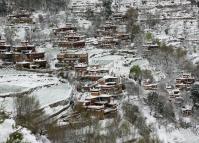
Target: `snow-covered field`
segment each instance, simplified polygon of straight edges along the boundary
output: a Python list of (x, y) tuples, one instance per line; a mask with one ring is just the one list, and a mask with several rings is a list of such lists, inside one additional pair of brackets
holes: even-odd
[[(48, 105), (59, 101), (66, 100), (67, 100), (70, 94), (71, 90), (71, 86), (67, 83), (61, 83), (58, 78), (53, 76), (49, 76), (49, 74), (45, 74), (35, 73), (23, 71), (19, 71), (12, 69), (1, 69), (0, 72), (0, 90), (1, 88), (0, 95), (3, 96), (8, 95), (16, 93), (20, 93), (24, 91), (27, 91), (31, 89), (37, 89), (30, 95), (36, 96), (40, 103), (41, 107), (44, 107)], [(13, 111), (13, 99), (15, 98), (9, 97), (5, 98), (0, 98), (0, 104), (3, 104), (6, 110), (6, 111), (11, 112)]]
[(4, 70), (3, 73), (3, 75), (1, 75), (0, 82), (1, 87), (2, 85), (15, 86), (19, 86), (23, 88), (33, 88), (50, 84), (55, 84), (59, 83), (59, 79), (55, 77), (51, 77), (47, 74), (40, 74), (28, 72), (22, 72), (18, 74), (17, 74), (15, 70), (11, 71), (14, 73), (10, 73), (10, 71)]
[(46, 87), (39, 89), (33, 92), (31, 95), (38, 97), (37, 98), (40, 102), (41, 107), (46, 107), (46, 106), (63, 100), (67, 100), (69, 97), (72, 90), (69, 84), (68, 83), (66, 84), (60, 84), (55, 86), (49, 87), (51, 88)]

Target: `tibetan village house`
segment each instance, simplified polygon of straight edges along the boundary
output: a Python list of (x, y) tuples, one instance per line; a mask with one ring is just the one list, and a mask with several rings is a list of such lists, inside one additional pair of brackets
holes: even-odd
[(158, 49), (159, 45), (158, 47), (158, 44), (151, 43), (147, 43), (144, 45), (143, 46), (147, 52), (148, 51)]
[(70, 23), (66, 23), (68, 24), (65, 24), (65, 26), (53, 29), (55, 35), (58, 36), (58, 35), (62, 36), (66, 34), (67, 33), (72, 32), (70, 31), (75, 32), (77, 31), (77, 27)]
[(57, 62), (56, 67), (66, 67), (68, 69), (73, 70), (75, 69), (75, 65), (80, 64), (78, 63), (86, 64), (87, 66), (88, 62), (88, 53), (81, 52), (71, 51), (65, 51), (67, 52), (62, 52), (57, 55), (58, 64)]
[(0, 59), (2, 60), (3, 64), (11, 64), (13, 60), (13, 57), (11, 52), (10, 54), (11, 46), (12, 45), (7, 45), (5, 40), (0, 40)]
[(192, 75), (188, 73), (183, 73), (181, 76), (176, 79), (176, 85), (175, 83), (176, 88), (183, 89), (190, 89), (191, 86), (195, 81), (194, 77), (190, 76)]
[(118, 39), (116, 39), (113, 37), (103, 37), (99, 39), (98, 42), (98, 47), (101, 48), (115, 48), (116, 46), (117, 44), (118, 46)]
[(176, 98), (180, 97), (181, 93), (180, 95), (180, 90), (179, 89), (175, 89), (171, 91), (170, 90), (169, 95), (170, 99)]
[(101, 94), (99, 95), (90, 95), (83, 100), (79, 100), (77, 106), (78, 104), (80, 108), (86, 110), (87, 112), (88, 110), (90, 114), (98, 117), (103, 117), (103, 116), (111, 113), (115, 113), (117, 110), (117, 103), (114, 99), (112, 95), (105, 94)]
[(86, 44), (85, 39), (84, 41), (84, 36), (82, 36), (76, 33), (70, 33), (66, 35), (65, 35), (63, 40), (57, 42), (59, 47), (65, 48), (68, 49), (75, 48), (79, 49), (80, 48), (84, 48)]
[(183, 108), (181, 109), (183, 116), (187, 117), (185, 116), (191, 116), (192, 114), (192, 106), (188, 105), (187, 105), (183, 106)]
[(9, 15), (8, 17), (8, 21), (9, 21), (14, 24), (26, 23), (31, 24), (33, 23), (33, 19), (31, 17), (31, 13), (30, 13), (25, 10), (21, 10), (20, 12), (16, 12), (12, 15)]
[(100, 89), (101, 93), (104, 94), (118, 94), (122, 93), (123, 87), (122, 83), (121, 82), (120, 78), (112, 76), (106, 75), (108, 76), (105, 76), (97, 81), (97, 85), (95, 87)]
[(111, 22), (107, 21), (105, 24), (101, 25), (99, 29), (97, 31), (97, 35), (101, 37), (104, 36), (113, 36), (113, 34), (117, 32), (117, 26), (115, 25)]
[(147, 90), (157, 90), (157, 84), (144, 84), (144, 89)]
[(98, 65), (88, 66), (90, 67), (86, 66), (81, 67), (83, 66), (81, 65), (77, 65), (76, 64), (75, 69), (76, 76), (82, 79), (88, 80), (91, 81), (96, 81), (105, 76), (109, 74), (109, 70), (106, 68), (104, 68)]
[(12, 47), (13, 51), (12, 50), (13, 56), (13, 62), (16, 63), (16, 67), (19, 68), (46, 68), (47, 61), (43, 59), (45, 58), (45, 52), (37, 52), (35, 46), (33, 45), (31, 45), (27, 42), (21, 42), (21, 45), (17, 46), (14, 46)]
[(112, 18), (113, 19), (115, 23), (121, 24), (125, 24), (127, 20), (127, 15), (126, 17), (125, 13), (119, 12), (115, 12), (117, 13), (113, 13)]

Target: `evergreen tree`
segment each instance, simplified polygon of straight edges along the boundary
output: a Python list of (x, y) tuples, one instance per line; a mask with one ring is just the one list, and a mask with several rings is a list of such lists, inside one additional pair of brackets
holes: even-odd
[(130, 76), (131, 74), (136, 81), (138, 79), (141, 78), (141, 74), (142, 72), (139, 66), (138, 65), (134, 65), (130, 70)]
[(194, 84), (191, 90), (192, 99), (194, 104), (199, 103), (199, 84), (195, 84), (195, 86)]
[(4, 16), (7, 12), (7, 6), (5, 0), (0, 0), (0, 16)]
[(104, 9), (103, 13), (104, 15), (107, 19), (111, 16), (112, 12), (111, 6), (112, 4), (112, 0), (103, 0), (103, 5)]

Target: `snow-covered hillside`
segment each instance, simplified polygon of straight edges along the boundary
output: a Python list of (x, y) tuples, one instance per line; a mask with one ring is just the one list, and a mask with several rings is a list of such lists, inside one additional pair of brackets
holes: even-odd
[[(188, 105), (193, 109), (195, 103), (192, 102), (190, 87), (186, 86), (186, 90), (180, 90), (180, 96), (179, 100), (180, 104), (176, 104), (176, 99), (171, 99), (170, 97), (177, 84), (177, 79), (182, 72), (193, 72), (195, 76), (197, 74), (199, 59), (199, 0), (99, 0), (62, 0), (54, 2), (43, 0), (37, 3), (36, 0), (24, 2), (21, 6), (29, 12), (28, 16), (25, 14), (20, 15), (19, 11), (25, 12), (18, 7), (19, 3), (8, 0), (6, 7), (8, 8), (7, 16), (3, 14), (0, 18), (0, 142), (6, 142), (11, 134), (16, 132), (23, 135), (23, 142), (40, 143), (49, 143), (60, 139), (60, 142), (84, 142), (99, 138), (99, 142), (141, 142), (146, 136), (139, 132), (145, 130), (149, 138), (157, 139), (157, 143), (199, 143), (199, 134), (198, 110), (191, 115), (183, 116), (181, 109)], [(28, 129), (24, 127), (16, 125), (16, 99), (26, 96), (29, 97), (34, 97), (39, 106), (37, 111), (43, 110), (42, 120), (47, 127), (42, 127), (41, 132), (34, 134)], [(105, 87), (105, 97), (113, 96), (115, 100), (111, 105), (116, 102), (117, 115), (104, 116), (102, 118), (87, 117), (90, 112), (85, 108), (91, 99), (97, 98), (92, 96), (92, 89), (102, 92), (100, 87)], [(90, 70), (92, 77), (105, 75), (110, 78), (117, 79), (121, 82), (122, 91), (120, 94), (112, 93), (108, 93), (108, 86), (115, 86), (116, 82), (112, 80), (105, 85), (98, 86), (101, 81), (90, 80), (84, 77)], [(162, 107), (166, 110), (173, 111), (173, 118), (160, 114), (158, 109), (154, 106)], [(149, 95), (156, 93), (159, 95), (156, 99), (162, 101), (159, 103), (148, 103)], [(144, 72), (136, 79), (132, 73), (132, 67), (139, 67), (138, 72)], [(34, 63), (29, 69), (23, 68), (17, 68), (17, 64), (29, 64), (30, 62)], [(35, 55), (38, 53), (44, 53), (43, 59), (30, 59), (33, 57), (26, 55)], [(78, 102), (83, 103), (84, 110), (80, 111), (73, 107)], [(88, 57), (87, 62), (81, 64), (82, 53), (86, 53)], [(25, 40), (25, 47), (34, 47), (33, 52), (29, 49), (18, 51), (16, 47), (20, 48), (24, 46)], [(47, 63), (45, 68), (38, 67), (35, 63), (43, 61)], [(101, 108), (105, 109), (106, 103), (101, 101), (95, 105), (91, 107), (98, 109), (98, 104), (102, 104)], [(133, 17), (137, 11), (137, 18), (128, 17), (129, 9), (134, 12)], [(20, 16), (31, 21), (25, 22), (15, 20)], [(97, 74), (98, 67), (109, 72)], [(146, 87), (155, 85), (156, 90), (148, 91)], [(30, 9), (32, 3), (33, 8), (40, 3), (41, 7)], [(50, 122), (55, 122), (57, 126), (49, 126)], [(83, 86), (83, 90), (78, 91), (79, 86)], [(0, 7), (5, 3), (0, 1)], [(6, 118), (1, 117), (5, 112)], [(150, 50), (148, 45), (155, 49)], [(193, 80), (198, 80), (197, 75)], [(133, 33), (138, 29), (139, 33)], [(123, 107), (129, 104), (129, 108)], [(131, 113), (125, 114), (126, 110)], [(79, 71), (82, 75), (78, 77)], [(168, 49), (161, 49), (161, 46)], [(135, 28), (129, 30), (128, 27)], [(114, 32), (110, 32), (111, 27)], [(193, 111), (188, 110), (188, 114)], [(128, 36), (127, 40), (123, 37)], [(176, 58), (174, 54), (180, 57)], [(78, 139), (74, 138), (75, 134)], [(59, 66), (63, 63), (63, 67)], [(141, 125), (139, 121), (143, 121)]]

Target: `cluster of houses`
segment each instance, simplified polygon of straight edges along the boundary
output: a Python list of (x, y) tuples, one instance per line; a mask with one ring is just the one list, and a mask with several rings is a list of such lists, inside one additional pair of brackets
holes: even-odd
[[(177, 78), (176, 79), (175, 87), (174, 89), (170, 88), (167, 88), (167, 89), (169, 93), (169, 98), (171, 102), (172, 100), (175, 104), (179, 105), (182, 105), (184, 100), (182, 96), (182, 91), (185, 90), (190, 90), (191, 86), (194, 84), (195, 80), (195, 78), (189, 73), (183, 73)], [(190, 116), (192, 113), (192, 106), (190, 105), (184, 105), (181, 110), (184, 117), (185, 116)]]
[[(96, 34), (97, 36), (98, 41), (98, 45), (96, 45), (100, 48), (114, 48), (118, 47), (122, 44), (123, 46), (131, 44), (130, 43), (130, 34), (126, 32), (125, 26), (124, 23), (122, 22), (125, 22), (125, 15), (119, 15), (119, 13), (117, 17), (115, 16), (113, 20), (107, 21), (99, 27)], [(119, 24), (119, 23), (117, 22), (120, 22), (124, 24), (120, 25)], [(113, 24), (116, 23), (118, 24)]]
[(177, 79), (176, 77), (175, 89), (174, 89), (167, 87), (167, 91), (168, 90), (170, 95), (170, 99), (177, 99), (181, 97), (180, 94), (181, 96), (180, 92), (183, 90), (190, 90), (191, 87), (195, 81), (194, 77), (189, 73), (182, 73)]
[[(102, 68), (101, 66), (97, 65), (88, 66), (86, 65), (79, 64), (75, 66), (75, 71), (77, 79), (78, 78), (81, 85), (80, 85), (77, 87), (78, 91), (89, 92), (93, 90), (93, 88), (95, 92), (98, 91), (98, 94), (102, 94), (100, 93), (107, 94), (118, 94), (122, 93), (123, 85), (122, 87), (121, 81), (119, 77), (115, 77), (114, 75), (110, 74), (108, 69), (106, 68)], [(81, 84), (82, 83), (84, 84)]]
[[(190, 90), (191, 86), (194, 84), (195, 80), (195, 78), (189, 73), (184, 73), (184, 72), (177, 78), (176, 79), (175, 86), (166, 86), (166, 90), (168, 91), (169, 95), (169, 101), (173, 103), (178, 106), (182, 107), (181, 110), (182, 115), (185, 117), (192, 115), (192, 106), (190, 105), (184, 105), (184, 97), (182, 95), (183, 90)], [(158, 84), (154, 83), (149, 82), (151, 81), (146, 80), (143, 82), (143, 86), (145, 90), (154, 91), (158, 89)]]
[(88, 53), (79, 51), (77, 50), (84, 48), (86, 44), (84, 36), (81, 35), (77, 33), (77, 27), (75, 26), (71, 23), (66, 23), (65, 26), (53, 29), (54, 31), (54, 33), (57, 39), (57, 44), (60, 49), (60, 53), (57, 56), (57, 61), (58, 61), (55, 66), (58, 67), (62, 68), (66, 68), (69, 70), (74, 70), (76, 64), (80, 64), (78, 63), (84, 64), (88, 64)]
[(6, 44), (6, 41), (4, 40), (0, 40), (0, 58), (1, 60), (3, 65), (11, 65), (15, 64), (16, 68), (36, 69), (41, 68), (46, 68), (47, 64), (47, 62), (45, 59), (45, 53), (43, 52), (37, 52), (35, 46), (28, 43), (27, 41), (23, 42), (22, 41), (20, 45), (13, 46)]
[[(6, 40), (0, 37), (0, 57), (1, 65), (13, 65), (18, 69), (32, 69), (30, 70), (37, 69), (46, 69), (48, 65), (47, 62), (47, 60), (45, 58), (45, 54), (46, 53), (37, 51), (35, 45), (33, 45), (27, 41), (17, 42), (15, 40), (15, 45), (13, 44), (11, 45), (7, 44)], [(22, 8), (18, 10), (13, 12), (12, 14), (7, 16), (7, 18), (8, 22), (12, 25), (19, 24), (34, 24), (32, 14), (29, 10), (22, 9)]]
[(77, 32), (77, 27), (70, 23), (66, 23), (65, 26), (53, 29), (54, 31), (54, 33), (57, 39), (57, 42), (56, 43), (58, 46), (59, 47), (66, 50), (67, 49), (80, 49), (85, 47), (85, 42), (86, 44), (85, 40), (84, 36), (83, 36), (78, 33)]
[(83, 100), (82, 98), (78, 99), (78, 105), (80, 105), (82, 109), (88, 110), (100, 115), (104, 115), (108, 113), (113, 113), (118, 110), (117, 109), (117, 104), (115, 98), (122, 93), (124, 87), (122, 83), (120, 78), (110, 74), (108, 69), (100, 66), (101, 65), (94, 65), (90, 66), (83, 64), (77, 64), (75, 67), (75, 72), (76, 76), (79, 80), (79, 84), (76, 86), (77, 90), (78, 91), (84, 93), (88, 93), (86, 97)]
[(30, 12), (23, 9), (19, 10), (21, 11), (17, 11), (13, 13), (13, 14), (8, 16), (8, 21), (12, 24), (22, 24), (26, 23), (31, 24), (33, 23), (33, 18), (31, 16), (32, 14)]
[[(66, 68), (69, 70), (75, 71), (75, 76), (79, 82), (75, 85), (78, 92), (83, 93), (78, 99), (77, 105), (82, 109), (100, 115), (104, 115), (108, 113), (114, 113), (117, 111), (117, 107), (116, 98), (123, 93), (124, 87), (122, 83), (120, 78), (110, 73), (109, 69), (103, 67), (99, 65), (89, 65), (88, 58), (89, 58), (88, 53), (79, 50), (85, 47), (86, 43), (84, 37), (77, 32), (77, 27), (70, 23), (66, 23), (65, 26), (54, 29), (54, 33), (57, 39), (57, 45), (61, 48), (60, 52), (57, 56), (57, 60), (56, 67)], [(121, 45), (130, 45), (130, 34), (126, 30), (126, 17), (124, 13), (118, 13), (113, 14), (110, 20), (104, 22), (99, 28), (96, 32), (96, 36), (97, 41), (95, 44), (96, 47), (101, 48), (116, 48)], [(76, 1), (72, 3), (72, 7), (71, 9), (74, 14), (83, 16), (89, 8), (91, 10), (96, 9), (96, 5), (89, 2)], [(85, 4), (87, 6), (81, 6)]]
[(81, 96), (78, 100), (77, 105), (82, 109), (91, 111), (96, 115), (104, 115), (108, 113), (115, 113), (117, 110), (116, 95), (118, 95), (122, 94), (124, 87), (119, 77), (117, 77), (110, 73), (109, 69), (105, 68), (100, 65), (89, 65), (88, 58), (88, 53), (81, 51), (76, 50), (72, 49), (74, 50), (69, 50), (61, 51), (57, 56), (58, 63), (57, 61), (56, 66), (56, 67), (67, 68), (65, 69), (75, 71), (75, 76), (78, 80), (78, 84), (76, 84), (76, 87), (77, 91), (85, 95), (86, 92), (86, 97), (82, 99)]
[(195, 82), (195, 78), (189, 73), (183, 73), (180, 77), (176, 78), (176, 85), (175, 83), (176, 88), (180, 89), (180, 90), (184, 89), (189, 90), (194, 82)]
[[(57, 60), (56, 67), (65, 68), (69, 70), (75, 71), (75, 76), (78, 80), (79, 83), (76, 86), (77, 91), (83, 94), (88, 93), (88, 95), (84, 99), (80, 98), (77, 103), (83, 109), (91, 111), (99, 115), (103, 115), (117, 111), (117, 107), (116, 100), (114, 99), (116, 95), (120, 95), (122, 92), (124, 87), (121, 82), (121, 79), (110, 74), (108, 69), (100, 66), (101, 65), (89, 65), (89, 59), (88, 53), (78, 50), (85, 47), (85, 42), (84, 37), (77, 33), (77, 28), (72, 24), (66, 24), (65, 27), (58, 28), (54, 29), (54, 33), (58, 39), (59, 39), (57, 43), (60, 48), (60, 52), (57, 56)], [(102, 26), (102, 31), (98, 31), (99, 36), (107, 35), (108, 36), (118, 36), (117, 27), (111, 23), (106, 23), (106, 25)], [(107, 43), (103, 43), (102, 46), (105, 47)], [(107, 38), (109, 41), (108, 37)]]

